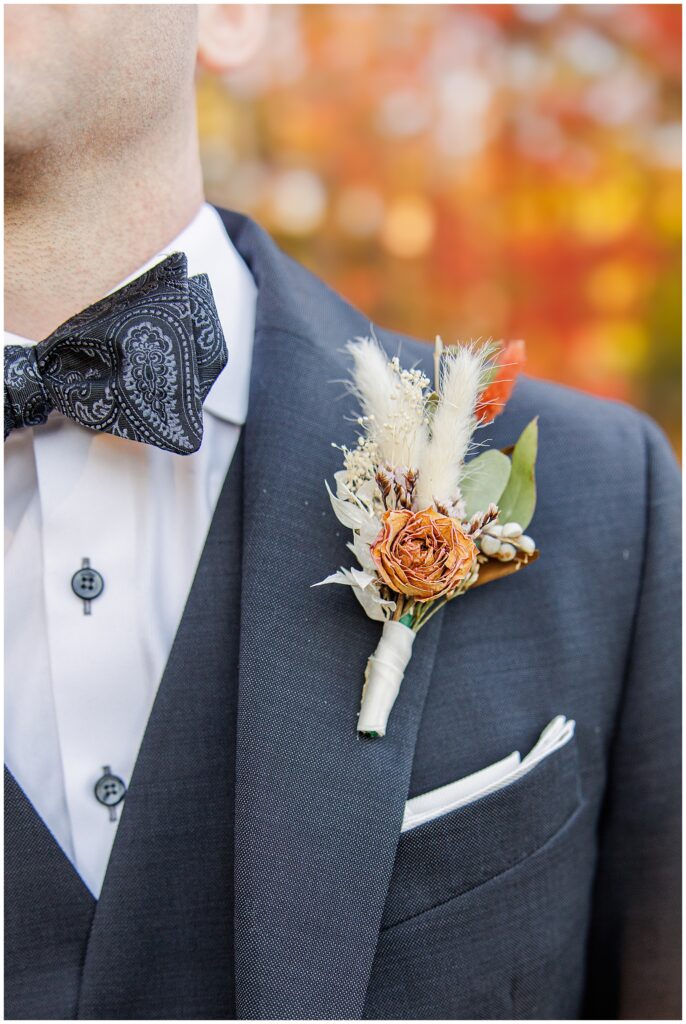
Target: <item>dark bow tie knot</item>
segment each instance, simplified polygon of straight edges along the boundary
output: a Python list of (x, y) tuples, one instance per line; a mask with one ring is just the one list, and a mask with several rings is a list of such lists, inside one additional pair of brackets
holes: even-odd
[(36, 426), (45, 423), (54, 406), (43, 382), (38, 366), (35, 348), (19, 346), (6, 346), (4, 350), (4, 361), (5, 371), (4, 434), (5, 440), (12, 430), (24, 427)]
[(51, 411), (57, 410), (86, 428), (150, 444), (178, 454), (190, 454), (200, 447), (203, 432), (202, 404), (228, 359), (226, 346), (207, 275), (188, 278), (186, 256), (177, 252), (139, 278), (74, 317), (34, 347), (6, 346), (4, 356), (5, 440), (12, 430), (45, 423)]

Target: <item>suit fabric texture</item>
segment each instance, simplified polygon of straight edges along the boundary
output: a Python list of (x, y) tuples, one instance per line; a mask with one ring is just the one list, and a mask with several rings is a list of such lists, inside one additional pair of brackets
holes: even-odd
[[(503, 415), (480, 433), (495, 448), (512, 444), (528, 421), (539, 415), (538, 505), (530, 531), (542, 553), (538, 563), (507, 579), (479, 589), (433, 618), (419, 636), (384, 740), (359, 740), (355, 728), (364, 665), (380, 634), (345, 587), (312, 589), (312, 584), (352, 559), (323, 487), (341, 464), (331, 442), (354, 444), (354, 404), (340, 383), (351, 373), (345, 341), (371, 333), (369, 321), (286, 255), (248, 218), (223, 212), (225, 226), (259, 288), (249, 412), (242, 439), (244, 470), (242, 514), (231, 531), (240, 556), (218, 553), (204, 571), (203, 558), (174, 648), (191, 680), (204, 680), (191, 704), (184, 686), (161, 686), (119, 827), (141, 857), (129, 871), (119, 834), (90, 933), (42, 934), (30, 912), (37, 882), (56, 855), (17, 792), (9, 803), (8, 858), (20, 843), (22, 867), (9, 875), (8, 912), (22, 956), (9, 955), (10, 974), (53, 943), (41, 1016), (142, 1017), (529, 1019), (552, 1018), (680, 1017), (680, 841), (679, 476), (667, 441), (651, 420), (628, 408), (523, 377)], [(400, 835), (405, 801), (533, 745), (544, 725), (559, 713), (576, 720), (575, 738), (513, 784)], [(405, 337), (374, 328), (386, 351), (431, 373), (431, 349)], [(166, 863), (164, 889), (178, 933), (177, 943), (154, 941), (162, 900), (140, 894)], [(192, 758), (176, 767), (174, 723), (205, 704), (213, 713), (193, 718), (199, 773)], [(66, 875), (55, 882), (55, 899), (76, 899), (75, 917), (89, 912)], [(172, 969), (182, 976), (169, 994), (165, 986)], [(213, 801), (206, 801), (210, 774), (217, 780)], [(183, 809), (175, 836), (173, 826), (176, 800)], [(44, 877), (40, 898), (50, 902), (50, 883)], [(211, 531), (226, 514), (220, 501)], [(36, 1010), (25, 993), (16, 1004)]]

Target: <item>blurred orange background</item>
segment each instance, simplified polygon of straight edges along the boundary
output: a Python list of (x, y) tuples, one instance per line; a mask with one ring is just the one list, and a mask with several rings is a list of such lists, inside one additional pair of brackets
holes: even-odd
[(680, 451), (681, 369), (681, 132), (680, 127), (681, 9), (679, 5), (333, 5), (272, 6), (264, 46), (248, 66), (222, 78), (200, 76), (198, 98), (203, 164), (209, 200), (254, 216), (286, 249), (377, 322), (429, 340), (439, 332), (446, 342), (482, 337), (526, 338), (530, 373), (638, 405), (657, 419)]

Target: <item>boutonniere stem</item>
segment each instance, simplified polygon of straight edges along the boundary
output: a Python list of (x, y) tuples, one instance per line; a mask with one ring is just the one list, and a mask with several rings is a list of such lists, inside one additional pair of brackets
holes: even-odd
[(361, 705), (357, 728), (363, 734), (374, 736), (384, 736), (389, 716), (398, 694), (405, 670), (411, 658), (413, 645), (416, 635), (412, 628), (398, 621), (391, 620), (384, 623), (381, 639), (374, 653), (368, 660), (365, 672), (365, 682), (362, 690)]

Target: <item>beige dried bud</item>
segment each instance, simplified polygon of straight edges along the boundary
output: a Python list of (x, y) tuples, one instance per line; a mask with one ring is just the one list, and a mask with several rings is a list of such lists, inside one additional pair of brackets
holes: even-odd
[(375, 479), (381, 493), (382, 499), (385, 507), (389, 509), (388, 498), (391, 492), (393, 481), (391, 474), (384, 467), (379, 467), (376, 472)]
[(493, 533), (493, 529), (490, 525), (498, 514), (498, 510), (496, 506), (491, 503), (486, 511), (476, 513), (472, 516), (466, 529), (466, 532), (475, 539), (479, 537), (483, 533)]
[(418, 475), (417, 471), (410, 468), (405, 472), (405, 486), (410, 504), (408, 507), (412, 508), (412, 503), (414, 500), (415, 493)]
[(395, 481), (395, 488), (396, 508), (402, 508), (411, 510), (412, 504), (411, 499), (408, 494), (407, 490), (401, 477), (396, 476)]

